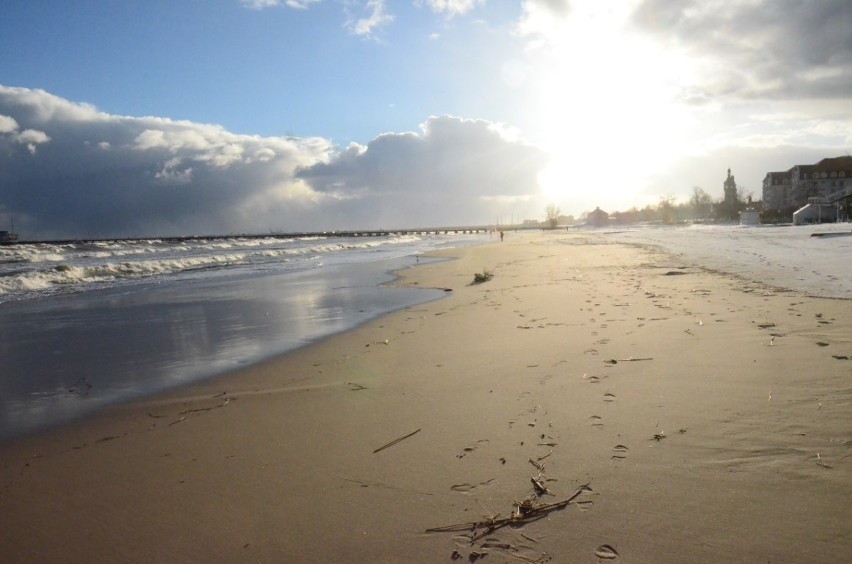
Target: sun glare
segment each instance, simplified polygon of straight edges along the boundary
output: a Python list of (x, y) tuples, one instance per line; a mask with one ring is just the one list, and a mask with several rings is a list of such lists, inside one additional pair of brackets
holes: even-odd
[(539, 138), (552, 157), (549, 167), (539, 178), (543, 197), (557, 202), (565, 208), (604, 206), (625, 209), (657, 198), (647, 179), (668, 162), (678, 150), (679, 132), (686, 117), (672, 101), (677, 73), (676, 62), (672, 56), (624, 30), (624, 16), (603, 2), (578, 2), (547, 56), (539, 64), (535, 95)]

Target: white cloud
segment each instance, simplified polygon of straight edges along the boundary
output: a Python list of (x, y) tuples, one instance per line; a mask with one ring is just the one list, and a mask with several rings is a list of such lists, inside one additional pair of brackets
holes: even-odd
[(162, 170), (156, 173), (155, 177), (158, 182), (162, 184), (180, 185), (192, 183), (192, 167), (186, 167), (181, 169), (182, 160), (177, 157), (166, 162)]
[(40, 144), (49, 142), (50, 138), (48, 135), (41, 131), (31, 129), (27, 129), (16, 135), (15, 140), (20, 143), (29, 144)]
[(422, 0), (433, 12), (446, 14), (451, 17), (457, 15), (463, 15), (473, 10), (479, 5), (484, 5), (486, 0)]
[(306, 9), (312, 5), (321, 1), (322, 0), (239, 0), (242, 5), (247, 8), (256, 10), (260, 10), (284, 5), (290, 8), (297, 9)]
[(367, 0), (362, 9), (363, 17), (350, 16), (346, 24), (346, 28), (353, 34), (363, 37), (373, 37), (375, 33), (379, 28), (392, 22), (394, 17), (386, 12), (385, 0)]
[(10, 133), (15, 131), (19, 128), (18, 124), (15, 119), (9, 116), (0, 115), (0, 133)]
[(560, 32), (564, 22), (570, 13), (570, 0), (522, 0), (522, 14), (515, 28), (515, 34), (524, 37), (531, 37), (538, 41), (547, 41), (557, 36)]
[(4, 138), (12, 142), (25, 146), (31, 155), (35, 155), (37, 151), (37, 145), (47, 143), (51, 140), (49, 136), (42, 131), (31, 129), (26, 129), (23, 131), (19, 131), (19, 125), (17, 120), (10, 116), (0, 114), (0, 139)]

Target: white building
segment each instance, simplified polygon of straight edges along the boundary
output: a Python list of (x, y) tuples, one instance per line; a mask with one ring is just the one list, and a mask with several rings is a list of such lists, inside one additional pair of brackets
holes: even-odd
[(785, 172), (769, 172), (764, 179), (762, 197), (764, 210), (784, 211), (790, 212), (808, 204), (809, 199), (817, 198), (831, 204), (852, 194), (852, 155), (824, 159), (813, 165), (797, 165)]

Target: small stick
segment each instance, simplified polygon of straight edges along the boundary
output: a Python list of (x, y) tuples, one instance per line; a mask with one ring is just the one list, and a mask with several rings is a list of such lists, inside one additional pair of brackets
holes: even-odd
[(497, 519), (490, 519), (481, 521), (462, 523), (440, 527), (426, 529), (425, 533), (442, 532), (453, 532), (478, 529), (483, 528), (484, 532), (476, 535), (471, 539), (475, 541), (483, 536), (512, 523), (521, 523), (532, 520), (543, 516), (551, 511), (564, 508), (585, 491), (592, 491), (588, 484), (584, 484), (579, 487), (571, 496), (564, 500), (557, 502), (534, 507), (522, 514), (514, 514), (509, 517)]
[(539, 476), (539, 479), (531, 477), (531, 481), (534, 487), (534, 488), (538, 495), (542, 495), (546, 493), (553, 495), (545, 485), (541, 481)]
[(373, 451), (374, 454), (379, 452), (385, 449), (395, 445), (404, 440), (416, 434), (422, 430), (419, 427), (418, 429), (406, 435), (392, 441), (380, 447)]
[(826, 468), (830, 469), (833, 467), (830, 465), (825, 463), (821, 458), (820, 454), (818, 452), (817, 455), (817, 463), (822, 466)]

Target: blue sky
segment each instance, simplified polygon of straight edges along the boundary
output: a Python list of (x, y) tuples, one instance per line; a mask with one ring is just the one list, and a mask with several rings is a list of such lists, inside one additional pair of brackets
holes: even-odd
[(119, 115), (158, 116), (222, 125), (231, 132), (272, 136), (285, 134), (328, 137), (338, 143), (365, 142), (383, 132), (413, 129), (428, 116), (446, 114), (501, 120), (512, 97), (499, 86), (499, 66), (512, 52), (504, 43), (520, 13), (520, 5), (510, 2), (478, 6), (475, 15), (452, 17), (406, 2), (393, 3), (391, 20), (358, 35), (352, 28), (352, 20), (371, 15), (369, 7), (332, 1), (315, 3), (304, 9), (290, 9), (283, 3), (256, 10), (238, 0), (208, 0), (204, 1), (42, 2), (23, 1), (6, 3), (0, 48), (8, 56), (2, 71), (3, 85), (37, 87), (69, 100), (90, 103), (102, 111)]
[(617, 3), (588, 0), (349, 0), (20, 1), (5, 1), (0, 28), (0, 227), (9, 215), (26, 237), (139, 235), (495, 223), (519, 217), (540, 218), (548, 203), (576, 216), (599, 205), (612, 211), (657, 202), (661, 196), (685, 199), (696, 185), (718, 198), (728, 167), (757, 199), (765, 173), (848, 153), (852, 142), (852, 3), (845, 0), (625, 0)]

